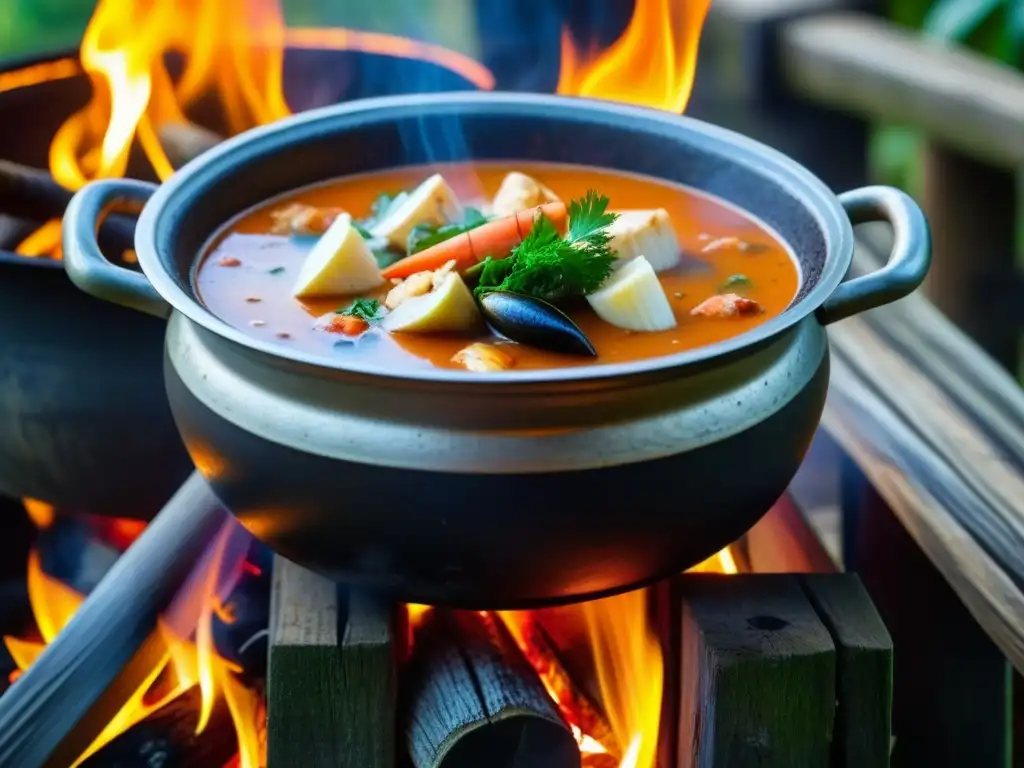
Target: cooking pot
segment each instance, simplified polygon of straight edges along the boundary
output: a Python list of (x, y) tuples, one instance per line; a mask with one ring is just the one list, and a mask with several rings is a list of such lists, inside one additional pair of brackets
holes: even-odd
[[(781, 496), (799, 465), (820, 418), (828, 382), (827, 324), (904, 296), (922, 283), (930, 260), (929, 232), (923, 214), (909, 197), (894, 189), (873, 186), (836, 197), (809, 172), (785, 156), (735, 133), (680, 116), (605, 102), (512, 93), (460, 93), (377, 98), (314, 111), (235, 137), (187, 166), (161, 187), (120, 179), (93, 183), (77, 193), (64, 222), (65, 265), (74, 283), (95, 296), (169, 319), (165, 345), (165, 379), (172, 413), (193, 460), (215, 492), (251, 532), (290, 560), (338, 579), (385, 590), (402, 600), (480, 608), (513, 608), (589, 599), (633, 588), (689, 567), (739, 537)], [(393, 371), (369, 362), (338, 361), (251, 337), (212, 315), (196, 297), (192, 276), (198, 253), (226, 220), (276, 195), (331, 178), (403, 165), (470, 158), (579, 163), (656, 176), (711, 193), (754, 214), (790, 244), (803, 273), (799, 293), (785, 312), (737, 338), (661, 358), (558, 370), (511, 371), (481, 375), (449, 370)], [(107, 263), (95, 243), (96, 222), (107, 207), (121, 201), (145, 204), (135, 239), (143, 275)], [(896, 236), (887, 266), (872, 274), (844, 281), (853, 253), (853, 222), (890, 221)]]

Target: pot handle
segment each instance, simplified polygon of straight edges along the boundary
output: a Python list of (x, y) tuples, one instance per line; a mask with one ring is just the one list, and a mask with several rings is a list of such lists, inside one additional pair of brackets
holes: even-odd
[(97, 298), (167, 319), (172, 310), (143, 274), (111, 263), (102, 253), (97, 242), (96, 233), (107, 208), (113, 204), (127, 202), (141, 205), (150, 198), (157, 188), (154, 184), (132, 180), (113, 179), (91, 182), (75, 194), (65, 211), (62, 230), (62, 241), (65, 269), (72, 282), (83, 291)]
[(869, 309), (893, 302), (908, 295), (923, 282), (931, 261), (931, 238), (928, 224), (920, 208), (910, 196), (896, 188), (881, 186), (868, 186), (841, 194), (838, 199), (853, 224), (883, 221), (890, 223), (894, 232), (894, 243), (886, 265), (877, 271), (842, 282), (816, 312), (819, 321), (825, 325)]

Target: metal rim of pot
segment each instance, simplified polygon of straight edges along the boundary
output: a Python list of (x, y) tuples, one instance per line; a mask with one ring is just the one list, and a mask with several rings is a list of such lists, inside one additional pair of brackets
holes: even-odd
[[(813, 313), (823, 325), (903, 297), (922, 284), (931, 258), (929, 227), (918, 205), (906, 194), (893, 188), (872, 186), (835, 196), (817, 177), (788, 157), (740, 134), (683, 116), (601, 101), (531, 94), (454, 92), (441, 94), (372, 98), (314, 110), (238, 135), (185, 166), (162, 186), (127, 180), (105, 180), (88, 185), (77, 194), (68, 209), (64, 233), (65, 264), (72, 281), (91, 294), (163, 318), (173, 309), (214, 334), (257, 352), (330, 371), (422, 382), (449, 383), (477, 386), (602, 380), (668, 371), (679, 373), (768, 341)], [(741, 162), (761, 164), (765, 173), (787, 182), (801, 205), (812, 211), (829, 242), (824, 265), (812, 286), (783, 312), (754, 329), (720, 343), (647, 360), (564, 369), (495, 373), (482, 378), (467, 372), (437, 369), (394, 372), (371, 363), (338, 361), (251, 337), (213, 314), (171, 276), (158, 247), (158, 228), (167, 225), (165, 211), (175, 200), (186, 198), (226, 169), (273, 153), (279, 146), (296, 144), (322, 130), (323, 123), (390, 113), (398, 117), (421, 113), (426, 108), (458, 115), (459, 110), (481, 108), (498, 113), (543, 108), (566, 112), (567, 105), (589, 121), (598, 118), (614, 123), (639, 119), (661, 130), (687, 133), (710, 149)], [(136, 249), (144, 275), (110, 264), (95, 244), (95, 224), (112, 204), (146, 202), (136, 232)], [(874, 273), (843, 281), (852, 260), (853, 224), (885, 220), (892, 225), (896, 239), (887, 265)]]

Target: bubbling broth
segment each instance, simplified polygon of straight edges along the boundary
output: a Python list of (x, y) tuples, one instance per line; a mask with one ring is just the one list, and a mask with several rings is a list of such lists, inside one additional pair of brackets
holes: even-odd
[(248, 334), (341, 361), (360, 361), (391, 369), (434, 367), (474, 371), (523, 370), (624, 362), (667, 355), (720, 342), (750, 330), (784, 311), (796, 294), (800, 278), (797, 265), (780, 239), (753, 218), (715, 199), (666, 181), (586, 166), (510, 162), (408, 167), (345, 178), (295, 192), (250, 211), (224, 228), (200, 262), (194, 276), (198, 296), (214, 314)]

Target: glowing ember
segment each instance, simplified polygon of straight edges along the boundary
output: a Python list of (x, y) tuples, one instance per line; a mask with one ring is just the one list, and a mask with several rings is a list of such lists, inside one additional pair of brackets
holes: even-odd
[[(152, 667), (126, 703), (73, 765), (77, 766), (119, 735), (195, 687), (199, 687), (201, 704), (196, 733), (204, 731), (218, 698), (222, 697), (235, 727), (239, 752), (235, 764), (239, 768), (258, 768), (261, 764), (259, 729), (262, 705), (258, 696), (234, 677), (240, 670), (217, 653), (212, 636), (212, 617), (233, 618), (220, 604), (218, 592), (230, 579), (225, 578), (225, 573), (242, 568), (242, 563), (226, 562), (227, 542), (238, 528), (233, 523), (222, 530), (193, 581), (206, 586), (189, 597), (196, 600), (199, 618), (194, 641), (173, 630), (166, 621), (161, 619), (145, 645), (155, 644), (157, 648)], [(86, 598), (43, 571), (38, 552), (34, 550), (29, 555), (27, 585), (30, 603), (40, 637), (37, 641), (4, 636), (4, 642), (18, 669), (11, 675), (13, 681), (36, 660), (71, 619)], [(26, 506), (36, 524), (41, 502), (27, 501)]]

